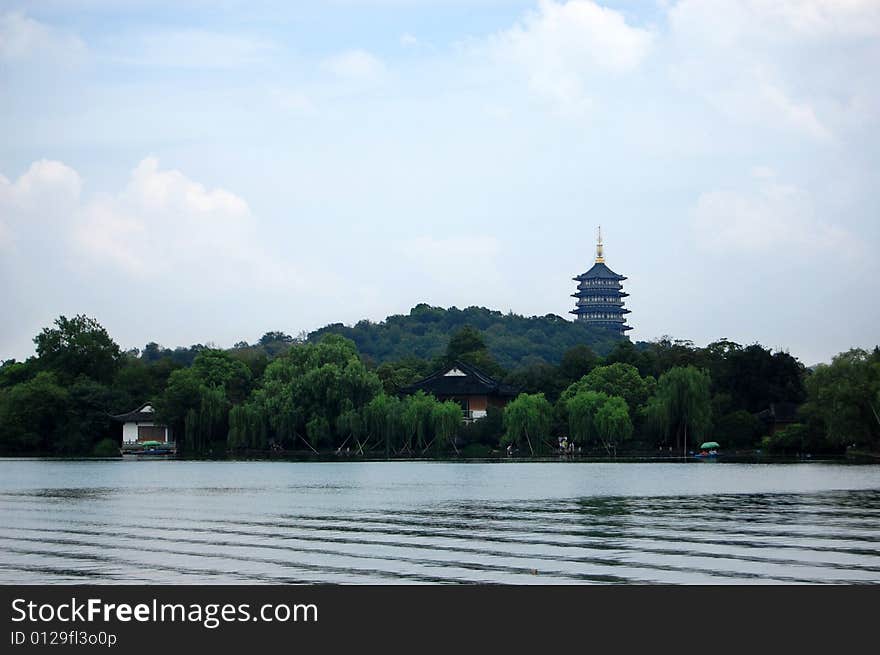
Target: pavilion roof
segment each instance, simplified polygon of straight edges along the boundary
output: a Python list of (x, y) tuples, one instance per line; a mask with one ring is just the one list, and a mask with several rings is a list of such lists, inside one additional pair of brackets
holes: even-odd
[(457, 360), (451, 364), (420, 380), (400, 390), (406, 394), (411, 394), (421, 390), (427, 393), (437, 396), (498, 395), (503, 396), (516, 396), (520, 391), (509, 385), (502, 384), (474, 366), (461, 361)]
[(586, 272), (574, 278), (575, 280), (594, 279), (601, 279), (624, 280), (627, 278), (614, 272), (603, 262), (597, 262)]

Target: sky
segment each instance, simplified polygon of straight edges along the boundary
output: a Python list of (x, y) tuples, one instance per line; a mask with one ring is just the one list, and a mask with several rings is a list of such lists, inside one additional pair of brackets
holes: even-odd
[(537, 0), (337, 0), (290, 2), (179, 0), (0, 0), (0, 360), (32, 355), (32, 337), (60, 315), (86, 314), (97, 318), (123, 348), (254, 341), (270, 329), (295, 334), (331, 323), (381, 319), (423, 302), (442, 307), (476, 305), (525, 315), (570, 314), (575, 277), (594, 263), (596, 226), (602, 225), (607, 265), (627, 278), (630, 338), (647, 341), (668, 335), (702, 345), (721, 338), (788, 351), (809, 366), (850, 348), (880, 343), (880, 3), (875, 0)]

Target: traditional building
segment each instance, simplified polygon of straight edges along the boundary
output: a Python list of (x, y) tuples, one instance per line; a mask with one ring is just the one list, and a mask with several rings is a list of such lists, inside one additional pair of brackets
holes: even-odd
[(128, 413), (111, 416), (113, 419), (123, 424), (123, 446), (146, 442), (174, 443), (171, 431), (168, 427), (156, 421), (154, 408), (150, 403), (146, 403), (136, 409)]
[(578, 283), (577, 292), (571, 296), (577, 299), (576, 308), (569, 313), (576, 314), (576, 320), (584, 322), (590, 325), (615, 331), (622, 335), (632, 328), (625, 323), (625, 317), (630, 311), (624, 308), (623, 298), (630, 295), (622, 291), (621, 282), (627, 278), (612, 271), (605, 263), (603, 252), (603, 246), (600, 227), (597, 236), (596, 262), (588, 271), (574, 278)]
[(763, 423), (766, 433), (772, 436), (777, 431), (785, 428), (792, 424), (799, 422), (798, 411), (800, 407), (798, 404), (790, 402), (781, 402), (777, 403), (770, 403), (768, 408), (753, 415)]
[(467, 421), (477, 420), (486, 417), (489, 406), (501, 408), (519, 393), (518, 389), (498, 382), (475, 367), (460, 361), (456, 362), (401, 390), (405, 394), (412, 394), (420, 390), (432, 395), (441, 401), (453, 400), (461, 405), (463, 412), (463, 419)]

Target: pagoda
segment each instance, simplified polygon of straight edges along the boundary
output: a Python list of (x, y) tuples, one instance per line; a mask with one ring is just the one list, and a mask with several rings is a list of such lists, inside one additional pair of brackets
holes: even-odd
[(578, 283), (577, 292), (571, 295), (577, 299), (576, 308), (569, 313), (576, 314), (576, 319), (589, 325), (614, 331), (622, 335), (632, 328), (625, 324), (625, 315), (631, 312), (624, 308), (623, 298), (630, 295), (622, 291), (621, 282), (627, 278), (616, 273), (606, 266), (603, 254), (603, 246), (600, 226), (597, 235), (596, 259), (594, 265), (586, 272), (574, 278)]

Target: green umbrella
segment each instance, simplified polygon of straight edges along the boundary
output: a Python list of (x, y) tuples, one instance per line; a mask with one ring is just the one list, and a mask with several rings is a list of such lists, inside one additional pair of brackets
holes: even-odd
[(156, 441), (143, 441), (145, 442), (140, 442), (142, 446), (155, 446), (162, 445), (162, 442)]
[(702, 449), (716, 449), (720, 448), (720, 444), (714, 441), (708, 441), (710, 442), (705, 442), (700, 445), (701, 450)]

